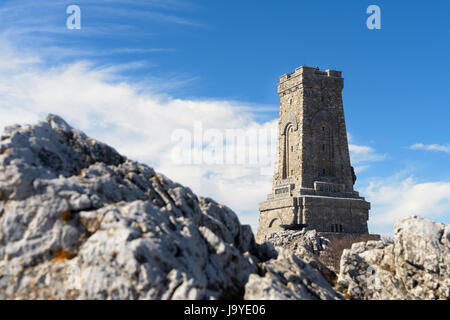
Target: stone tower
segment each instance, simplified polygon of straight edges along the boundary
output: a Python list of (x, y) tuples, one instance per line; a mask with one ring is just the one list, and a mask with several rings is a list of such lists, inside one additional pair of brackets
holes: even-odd
[(330, 70), (323, 71), (303, 65), (292, 73), (283, 75), (278, 86), (278, 91), (280, 98), (280, 108), (278, 128), (278, 166), (274, 175), (272, 192), (259, 207), (260, 213), (257, 240), (261, 241), (266, 234), (285, 229), (299, 229), (305, 226), (321, 233), (356, 234), (368, 234), (367, 222), (370, 205), (353, 188), (356, 177), (350, 163), (348, 144), (342, 98), (342, 92), (344, 81), (340, 71)]

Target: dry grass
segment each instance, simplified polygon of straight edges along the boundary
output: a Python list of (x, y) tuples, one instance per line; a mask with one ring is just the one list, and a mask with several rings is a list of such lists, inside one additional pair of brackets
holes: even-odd
[(352, 298), (350, 294), (348, 293), (348, 289), (345, 289), (343, 293), (345, 298), (348, 300), (352, 300)]
[(61, 214), (61, 219), (66, 222), (72, 220), (74, 217), (74, 213), (71, 211), (66, 211)]
[(53, 254), (53, 261), (58, 262), (63, 262), (67, 260), (69, 260), (75, 257), (77, 255), (73, 253), (70, 253), (62, 248), (58, 248)]
[(8, 155), (10, 155), (10, 152), (11, 148), (9, 147), (10, 148), (6, 148), (2, 150), (0, 150), (0, 155), (2, 155), (6, 153)]

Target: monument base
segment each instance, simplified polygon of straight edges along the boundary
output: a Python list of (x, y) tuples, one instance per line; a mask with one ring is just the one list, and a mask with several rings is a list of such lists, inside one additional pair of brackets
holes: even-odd
[(318, 233), (345, 234), (368, 234), (368, 229), (367, 225), (370, 203), (366, 201), (362, 197), (349, 198), (325, 196), (302, 195), (268, 200), (259, 205), (260, 214), (256, 241), (259, 243), (263, 241), (266, 235), (276, 232), (284, 230), (283, 226), (290, 225), (303, 225), (310, 229), (315, 229)]

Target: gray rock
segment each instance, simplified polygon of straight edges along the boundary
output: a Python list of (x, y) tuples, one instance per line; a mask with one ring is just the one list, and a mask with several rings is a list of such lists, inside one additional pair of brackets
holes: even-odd
[(245, 287), (245, 299), (254, 300), (337, 300), (345, 299), (341, 295), (337, 293), (325, 279), (311, 264), (300, 258), (289, 250), (278, 247), (278, 257), (260, 264), (260, 272), (264, 275), (251, 274), (248, 282)]
[(286, 299), (344, 299), (341, 295), (336, 293), (330, 284), (336, 284), (337, 275), (322, 263), (318, 258), (318, 254), (325, 249), (329, 242), (327, 239), (319, 236), (315, 230), (310, 230), (304, 229), (299, 231), (287, 230), (266, 235), (262, 244), (258, 246), (258, 256), (261, 260), (267, 262), (259, 264), (261, 276), (252, 274), (246, 286), (245, 299), (252, 299), (261, 300)]
[(450, 260), (449, 227), (429, 220), (417, 217), (412, 217), (398, 221), (395, 226), (394, 239), (394, 244), (384, 244), (380, 241), (372, 241), (354, 244), (350, 250), (345, 250), (341, 258), (340, 271), (338, 282), (339, 288), (349, 297), (356, 299), (450, 299)]
[(312, 253), (317, 254), (324, 250), (329, 243), (329, 240), (323, 237), (319, 236), (315, 230), (304, 229), (299, 231), (290, 230), (286, 230), (278, 232), (271, 233), (265, 236), (263, 242), (268, 242), (272, 243), (275, 247), (282, 247), (290, 250), (295, 253), (299, 248), (303, 248)]
[(46, 121), (32, 126), (15, 126), (7, 128), (1, 139), (0, 148), (0, 299), (205, 299), (238, 298), (243, 296), (245, 284), (250, 274), (257, 272), (256, 259), (248, 252), (256, 247), (250, 228), (241, 226), (234, 212), (210, 199), (198, 197), (189, 189), (171, 181), (148, 166), (128, 160), (110, 147), (94, 140), (72, 128), (60, 118), (51, 114)]

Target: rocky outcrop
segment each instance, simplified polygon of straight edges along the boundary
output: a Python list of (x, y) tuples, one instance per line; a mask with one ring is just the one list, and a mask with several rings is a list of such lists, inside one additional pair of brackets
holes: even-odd
[(290, 230), (286, 230), (269, 234), (264, 237), (264, 241), (272, 243), (276, 247), (282, 247), (288, 249), (293, 252), (297, 252), (298, 248), (303, 248), (312, 253), (318, 254), (325, 249), (329, 242), (326, 238), (319, 236), (316, 230), (311, 230), (303, 229), (298, 231)]
[(350, 250), (345, 250), (341, 258), (340, 273), (338, 279), (339, 288), (343, 291), (347, 298), (358, 299), (450, 299), (450, 227), (425, 219), (417, 217), (412, 217), (398, 221), (395, 226), (394, 235), (394, 243), (386, 244), (380, 241), (369, 241), (365, 243), (355, 243)]
[(335, 291), (322, 274), (320, 267), (325, 268), (320, 262), (312, 258), (312, 254), (302, 248), (295, 254), (289, 250), (278, 247), (278, 256), (260, 264), (260, 274), (251, 274), (248, 282), (245, 287), (245, 299), (254, 300), (341, 300), (345, 298)]
[(241, 226), (234, 212), (210, 199), (198, 197), (189, 189), (174, 182), (145, 165), (128, 160), (106, 145), (92, 139), (72, 128), (58, 116), (49, 115), (47, 121), (31, 126), (15, 126), (7, 128), (1, 138), (0, 153), (0, 299), (50, 299), (175, 299), (179, 298), (202, 299), (235, 298), (241, 297), (250, 273), (258, 271), (249, 250), (255, 245), (249, 226)]
[(246, 286), (245, 297), (249, 299), (261, 300), (266, 299), (298, 299), (302, 300), (317, 299), (343, 299), (343, 297), (335, 292), (331, 285), (336, 283), (337, 275), (318, 259), (318, 254), (325, 249), (329, 242), (328, 240), (318, 235), (315, 230), (311, 230), (303, 229), (298, 231), (288, 230), (272, 233), (265, 236), (264, 241), (264, 246), (272, 246), (277, 250), (268, 262), (259, 264), (260, 270), (260, 275), (251, 275), (249, 281)]
[(145, 165), (127, 159), (108, 146), (91, 138), (69, 126), (63, 119), (50, 114), (46, 121), (30, 126), (13, 126), (6, 129), (0, 140), (0, 299), (220, 299), (235, 298), (270, 299), (286, 298), (311, 299), (336, 299), (340, 297), (315, 268), (306, 251), (301, 259), (292, 253), (282, 251), (278, 253), (268, 242), (257, 247), (249, 226), (241, 226), (235, 213), (227, 207), (207, 198), (198, 197), (188, 188), (174, 182)]

